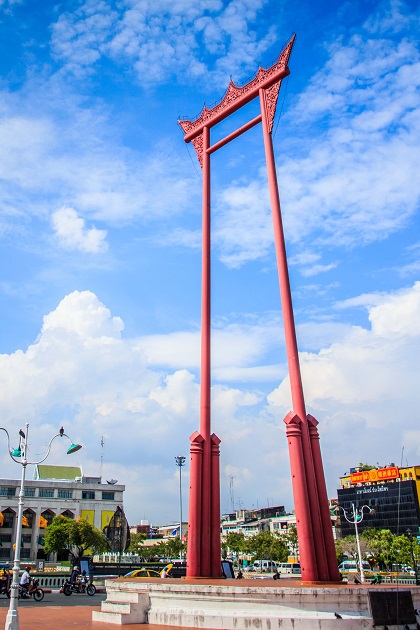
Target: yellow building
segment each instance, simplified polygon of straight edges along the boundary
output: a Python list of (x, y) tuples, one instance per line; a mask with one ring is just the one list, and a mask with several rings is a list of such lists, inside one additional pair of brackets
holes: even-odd
[(396, 482), (412, 480), (416, 482), (418, 495), (420, 498), (420, 465), (401, 467), (397, 467), (394, 463), (386, 467), (373, 468), (369, 470), (363, 470), (359, 467), (351, 468), (349, 473), (345, 473), (340, 479), (340, 488), (347, 488), (356, 485), (368, 485), (385, 483), (393, 481)]
[[(84, 476), (81, 467), (36, 465), (34, 480), (26, 480), (23, 518), (21, 559), (31, 561), (44, 557), (43, 540), (45, 529), (56, 515), (62, 515), (70, 518), (87, 520), (90, 524), (101, 530), (108, 524), (118, 506), (123, 507), (124, 485), (113, 483), (102, 483), (101, 478)], [(0, 479), (0, 563), (12, 560), (14, 554), (13, 545), (16, 535), (20, 480)]]

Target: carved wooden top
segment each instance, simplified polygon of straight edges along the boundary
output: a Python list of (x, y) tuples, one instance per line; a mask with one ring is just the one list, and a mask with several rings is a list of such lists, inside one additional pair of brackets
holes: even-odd
[(221, 102), (216, 105), (211, 109), (204, 107), (199, 117), (195, 121), (185, 120), (179, 120), (178, 122), (185, 134), (184, 141), (189, 142), (199, 134), (205, 126), (211, 127), (216, 124), (248, 102), (257, 96), (259, 88), (267, 88), (280, 81), (289, 74), (289, 70), (287, 66), (296, 36), (293, 36), (278, 58), (277, 62), (267, 69), (259, 68), (255, 76), (252, 80), (242, 87), (235, 86), (231, 79), (227, 90)]

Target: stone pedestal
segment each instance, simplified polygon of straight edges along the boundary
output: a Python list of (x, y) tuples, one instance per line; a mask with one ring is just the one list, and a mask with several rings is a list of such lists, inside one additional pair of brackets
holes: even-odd
[[(156, 579), (132, 581), (122, 579), (106, 581), (107, 600), (102, 603), (102, 612), (93, 612), (93, 620), (119, 624), (144, 623), (208, 629), (269, 630), (334, 630), (338, 627), (349, 630), (373, 629), (373, 619), (369, 602), (369, 591), (384, 592), (411, 591), (415, 608), (420, 608), (420, 588), (407, 586), (337, 585), (306, 585), (287, 580), (274, 581), (232, 580)], [(416, 628), (415, 624), (407, 627)]]

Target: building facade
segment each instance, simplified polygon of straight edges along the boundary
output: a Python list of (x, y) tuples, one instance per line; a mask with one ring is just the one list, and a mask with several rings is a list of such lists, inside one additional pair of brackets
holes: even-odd
[[(123, 507), (123, 496), (126, 486), (119, 484), (102, 483), (100, 477), (91, 477), (83, 476), (81, 468), (77, 467), (38, 465), (35, 470), (34, 480), (25, 481), (24, 509), (22, 522), (21, 559), (31, 561), (38, 559), (45, 559), (43, 548), (45, 530), (55, 516), (60, 515), (75, 519), (82, 518), (101, 530), (108, 525), (117, 507)], [(16, 539), (17, 517), (20, 486), (20, 480), (0, 479), (0, 562), (11, 561), (14, 556), (14, 544)]]
[[(272, 531), (282, 529), (280, 526), (276, 527), (272, 524), (275, 522), (278, 523), (287, 521), (287, 518), (284, 506), (275, 506), (266, 508), (247, 510), (240, 509), (228, 514), (222, 515), (221, 520), (221, 535), (223, 539), (228, 533), (243, 533), (245, 537), (250, 537), (262, 531)], [(292, 521), (296, 522), (295, 515), (290, 515)]]
[[(380, 468), (374, 468), (367, 470), (356, 468), (351, 469), (349, 473), (340, 478), (340, 489), (338, 489), (338, 504), (351, 516), (353, 504), (358, 511), (364, 506), (369, 507), (373, 512), (365, 511), (364, 518), (357, 526), (360, 532), (368, 528), (383, 529), (388, 529), (394, 534), (404, 534), (408, 529), (415, 535), (420, 535), (420, 508), (419, 504), (420, 490), (420, 466), (404, 467), (400, 468), (391, 463), (388, 467)], [(343, 537), (354, 534), (354, 525), (341, 518), (341, 533)]]

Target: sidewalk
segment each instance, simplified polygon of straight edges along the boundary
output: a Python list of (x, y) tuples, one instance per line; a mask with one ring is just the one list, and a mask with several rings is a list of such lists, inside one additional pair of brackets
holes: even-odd
[[(73, 628), (79, 630), (115, 630), (121, 626), (114, 624), (92, 621), (92, 610), (100, 610), (100, 606), (53, 606), (43, 607), (40, 603), (39, 606), (34, 606), (26, 608), (23, 607), (19, 609), (19, 630), (57, 630), (64, 628), (68, 630)], [(126, 627), (132, 630), (167, 630), (173, 630), (173, 626), (162, 626), (138, 624), (131, 624)], [(8, 612), (5, 607), (0, 610), (0, 627), (4, 627), (5, 620)]]

